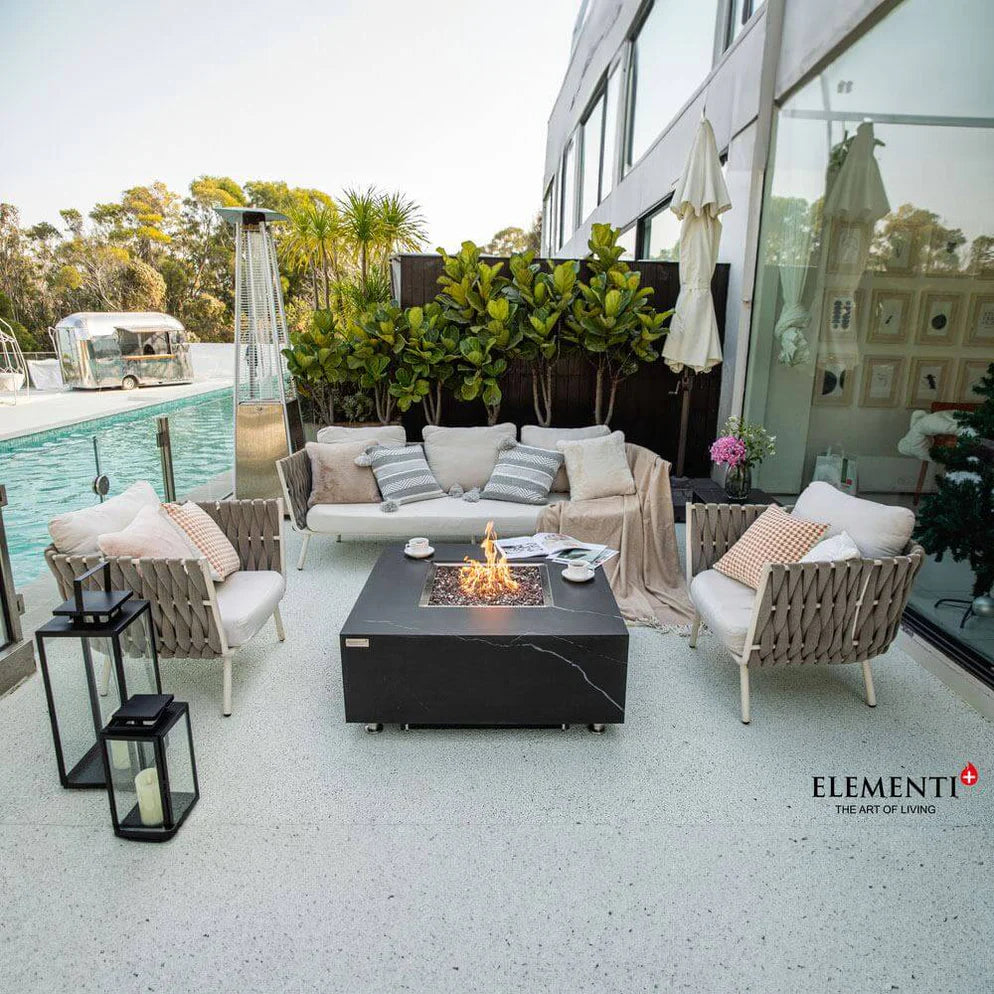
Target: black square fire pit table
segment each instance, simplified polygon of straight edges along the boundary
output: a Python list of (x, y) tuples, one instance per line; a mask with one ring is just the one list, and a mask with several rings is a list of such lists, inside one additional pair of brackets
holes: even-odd
[(537, 606), (435, 606), (428, 604), (436, 570), (462, 563), (464, 557), (483, 558), (478, 545), (438, 544), (431, 560), (409, 560), (398, 543), (383, 550), (340, 633), (340, 640), (346, 722), (365, 724), (368, 731), (380, 731), (384, 723), (433, 726), (561, 726), (586, 723), (595, 731), (624, 722), (629, 634), (604, 573), (598, 568), (593, 579), (580, 585), (564, 580), (561, 565), (541, 560), (520, 561), (511, 568), (532, 567), (529, 587), (540, 587)]

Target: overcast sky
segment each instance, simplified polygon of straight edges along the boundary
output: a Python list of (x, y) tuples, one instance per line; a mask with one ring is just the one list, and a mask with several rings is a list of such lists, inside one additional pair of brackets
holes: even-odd
[(57, 223), (60, 207), (88, 211), (94, 202), (116, 199), (125, 187), (161, 180), (181, 194), (198, 174), (230, 175), (237, 180), (277, 179), (334, 193), (350, 183), (401, 189), (424, 206), (431, 242), (453, 248), (466, 237), (481, 242), (506, 225), (526, 226), (540, 207), (546, 123), (566, 67), (577, 0), (283, 0), (93, 1), (0, 0), (0, 199), (19, 206), (25, 225), (46, 219)]

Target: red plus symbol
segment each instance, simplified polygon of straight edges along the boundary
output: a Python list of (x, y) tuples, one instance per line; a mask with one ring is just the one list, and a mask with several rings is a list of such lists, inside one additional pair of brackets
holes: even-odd
[(979, 778), (977, 770), (969, 761), (960, 774), (960, 779), (963, 784), (967, 786), (973, 786)]

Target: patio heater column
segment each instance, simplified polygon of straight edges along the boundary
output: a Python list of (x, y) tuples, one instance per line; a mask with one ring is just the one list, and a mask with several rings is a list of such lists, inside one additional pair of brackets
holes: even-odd
[(279, 496), (280, 488), (274, 462), (303, 446), (303, 430), (295, 386), (281, 351), (289, 345), (277, 259), (270, 224), (287, 220), (286, 216), (274, 211), (252, 208), (217, 208), (217, 213), (233, 227), (235, 246), (234, 342), (235, 356), (234, 387), (234, 485), (236, 498), (263, 498)]

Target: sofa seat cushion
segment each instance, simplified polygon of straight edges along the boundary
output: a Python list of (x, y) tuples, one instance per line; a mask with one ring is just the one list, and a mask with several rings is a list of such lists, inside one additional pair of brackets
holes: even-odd
[(865, 558), (891, 557), (903, 554), (908, 543), (915, 525), (915, 514), (908, 508), (882, 504), (846, 494), (825, 482), (817, 481), (810, 484), (800, 495), (790, 514), (797, 518), (828, 523), (826, 538), (838, 535), (844, 531), (850, 535)]
[(755, 590), (713, 569), (709, 569), (694, 577), (690, 585), (691, 598), (705, 625), (733, 652), (738, 655), (743, 654), (756, 595)]
[(442, 489), (447, 492), (457, 485), (465, 491), (475, 488), (482, 489), (491, 477), (498, 457), (499, 444), (503, 439), (516, 439), (516, 426), (512, 423), (504, 423), (492, 426), (466, 427), (444, 427), (428, 425), (422, 429), (425, 455), (432, 472)]
[(228, 646), (234, 648), (247, 642), (258, 632), (273, 614), (283, 596), (285, 589), (285, 578), (277, 571), (240, 570), (215, 586), (219, 615)]
[[(533, 534), (537, 529), (538, 518), (545, 505), (523, 504), (484, 499), (473, 502), (447, 496), (438, 500), (400, 505), (395, 513), (382, 514), (375, 505), (360, 504), (316, 505), (308, 511), (307, 524), (310, 530), (317, 533), (384, 538), (405, 538), (421, 534), (434, 538), (463, 538), (484, 533), (487, 522), (493, 520), (499, 537), (512, 537)], [(550, 502), (566, 499), (564, 495), (550, 495)]]

